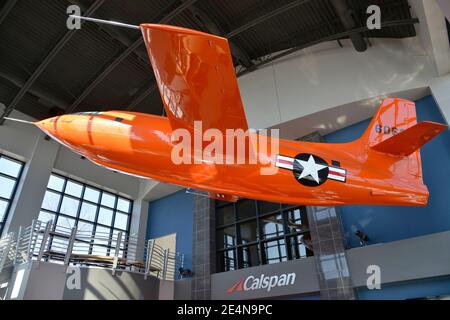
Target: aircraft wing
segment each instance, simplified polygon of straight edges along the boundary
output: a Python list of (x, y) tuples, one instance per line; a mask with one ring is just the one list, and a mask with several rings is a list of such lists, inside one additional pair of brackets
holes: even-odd
[(224, 38), (193, 30), (173, 26), (152, 24), (142, 24), (141, 28), (148, 53), (167, 115), (173, 129), (184, 128), (192, 132), (194, 121), (202, 121), (202, 130), (215, 128), (225, 133), (225, 129), (248, 129), (247, 122), (238, 86), (228, 41)]

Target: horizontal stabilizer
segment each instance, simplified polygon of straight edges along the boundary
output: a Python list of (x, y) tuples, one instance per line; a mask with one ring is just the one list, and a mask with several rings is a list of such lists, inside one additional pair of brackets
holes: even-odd
[(447, 126), (439, 123), (425, 121), (425, 122), (418, 123), (403, 131), (371, 147), (374, 150), (389, 154), (401, 156), (409, 156), (447, 128)]

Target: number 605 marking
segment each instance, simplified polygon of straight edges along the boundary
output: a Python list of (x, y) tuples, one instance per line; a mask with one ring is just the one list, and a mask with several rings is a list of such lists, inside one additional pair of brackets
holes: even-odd
[(375, 127), (375, 131), (378, 133), (389, 134), (395, 135), (399, 133), (400, 132), (404, 131), (404, 129), (399, 129), (396, 127), (384, 126), (380, 125), (376, 125)]

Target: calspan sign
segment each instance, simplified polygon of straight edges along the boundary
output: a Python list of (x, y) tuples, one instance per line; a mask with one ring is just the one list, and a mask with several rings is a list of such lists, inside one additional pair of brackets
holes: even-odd
[(285, 274), (267, 276), (263, 274), (258, 277), (251, 275), (247, 277), (243, 277), (236, 283), (227, 290), (227, 294), (231, 294), (235, 292), (262, 290), (269, 292), (274, 288), (294, 285), (296, 278), (296, 273), (283, 273)]

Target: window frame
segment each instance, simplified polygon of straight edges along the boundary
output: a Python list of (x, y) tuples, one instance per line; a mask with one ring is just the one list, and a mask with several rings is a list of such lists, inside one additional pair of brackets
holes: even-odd
[[(274, 210), (261, 212), (260, 207), (267, 202), (247, 199), (242, 199), (232, 203), (221, 201), (216, 201), (216, 221), (220, 221), (217, 216), (220, 209), (226, 207), (232, 207), (234, 215), (233, 222), (222, 224), (216, 224), (216, 232), (219, 236), (219, 232), (228, 228), (234, 228), (235, 240), (235, 245), (216, 249), (218, 267), (221, 269), (218, 272), (232, 271), (225, 268), (225, 263), (220, 260), (223, 255), (224, 257), (225, 252), (233, 251), (236, 260), (234, 265), (236, 269), (246, 268), (248, 263), (243, 259), (242, 252), (251, 246), (256, 246), (258, 253), (258, 257), (259, 265), (269, 264), (269, 261), (279, 258), (269, 258), (266, 256), (265, 247), (267, 243), (278, 243), (278, 249), (280, 253), (279, 262), (282, 262), (281, 250), (285, 252), (287, 261), (302, 258), (303, 256), (297, 257), (296, 253), (292, 250), (294, 243), (291, 242), (301, 235), (310, 234), (306, 211), (306, 207), (302, 206), (275, 203)], [(261, 220), (266, 217), (275, 216), (281, 215), (283, 227), (282, 235), (266, 238), (262, 226)], [(308, 227), (304, 230), (291, 232), (289, 225), (289, 213), (297, 209), (300, 210), (301, 220), (306, 219), (305, 224)], [(240, 229), (241, 224), (256, 221), (257, 234), (256, 235), (257, 239), (253, 241), (242, 241)], [(240, 219), (237, 210), (238, 204), (242, 201), (255, 201), (254, 206), (256, 211), (254, 216), (246, 218)], [(305, 257), (312, 256), (311, 252), (306, 251), (307, 255)]]
[(3, 234), (3, 230), (9, 216), (11, 209), (12, 204), (16, 196), (18, 186), (21, 180), (25, 165), (25, 162), (21, 161), (17, 159), (6, 155), (0, 152), (0, 159), (3, 158), (7, 159), (9, 161), (19, 164), (21, 166), (19, 171), (17, 177), (12, 176), (7, 174), (0, 171), (0, 176), (9, 179), (14, 180), (14, 185), (9, 199), (4, 197), (0, 196), (0, 200), (7, 202), (5, 213), (2, 220), (0, 220), (0, 238)]
[[(133, 199), (122, 196), (116, 192), (112, 192), (95, 186), (52, 171), (49, 181), (54, 176), (63, 180), (63, 185), (60, 191), (52, 188), (47, 185), (46, 192), (50, 192), (58, 194), (60, 198), (56, 207), (56, 211), (43, 208), (43, 202), (42, 202), (40, 211), (54, 216), (52, 231), (56, 231), (58, 222), (60, 218), (74, 219), (74, 226), (78, 227), (80, 223), (92, 224), (92, 229), (91, 234), (95, 235), (98, 227), (109, 229), (109, 234), (107, 244), (100, 244), (93, 241), (84, 241), (78, 240), (78, 242), (84, 242), (90, 245), (87, 254), (93, 254), (96, 248), (106, 248), (107, 255), (114, 253), (114, 249), (112, 245), (114, 232), (122, 232), (123, 237), (127, 238), (130, 234), (131, 219), (134, 203)], [(60, 212), (64, 198), (68, 198), (79, 202), (76, 212), (74, 216)], [(94, 220), (90, 220), (80, 217), (81, 211), (84, 203), (95, 206), (96, 207)], [(101, 208), (112, 211), (111, 226), (98, 222), (100, 212)], [(82, 188), (81, 193), (79, 197), (66, 193), (66, 189), (68, 182), (80, 184)], [(127, 224), (126, 229), (115, 227), (115, 222), (117, 213), (123, 214), (127, 216)], [(90, 200), (84, 198), (87, 188), (99, 192), (97, 202)], [(104, 193), (114, 197), (114, 203), (113, 207), (102, 204), (102, 199)], [(118, 205), (119, 199), (123, 199), (129, 201), (128, 213), (118, 209)], [(51, 236), (50, 243), (50, 249), (53, 241)]]

